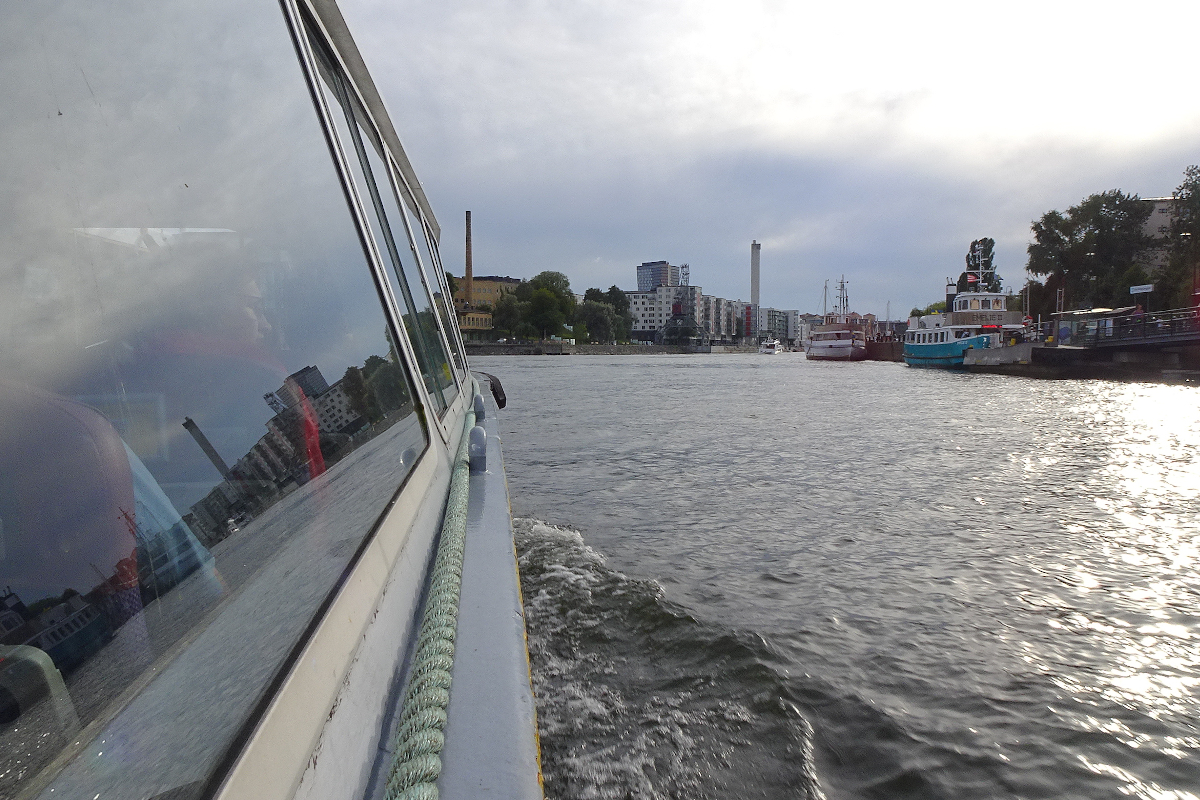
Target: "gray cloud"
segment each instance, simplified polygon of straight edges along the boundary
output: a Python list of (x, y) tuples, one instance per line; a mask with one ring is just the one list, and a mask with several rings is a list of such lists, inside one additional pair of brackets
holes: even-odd
[[(822, 93), (821, 78), (832, 79), (835, 69), (785, 76), (772, 94), (756, 93), (747, 76), (723, 64), (696, 59), (696, 45), (680, 43), (696, 31), (685, 7), (674, 3), (553, 5), (533, 2), (459, 5), (449, 8), (352, 0), (344, 9), (443, 227), (443, 260), (456, 273), (462, 270), (462, 209), (473, 210), (475, 270), (527, 277), (547, 268), (567, 272), (575, 288), (633, 285), (635, 264), (658, 258), (691, 263), (693, 282), (724, 297), (748, 297), (749, 242), (763, 241), (763, 298), (776, 307), (815, 310), (824, 280), (846, 274), (855, 308), (882, 314), (890, 300), (893, 317), (940, 297), (945, 276), (958, 274), (970, 240), (986, 235), (996, 239), (999, 272), (1014, 289), (1022, 283), (1029, 223), (1050, 208), (1064, 208), (1090, 193), (1116, 187), (1147, 196), (1168, 194), (1196, 154), (1176, 127), (1147, 118), (1145, 137), (1044, 130), (1031, 116), (1026, 132), (991, 108), (987, 96), (968, 90), (934, 96), (926, 87), (896, 88), (880, 63), (881, 88)], [(934, 100), (979, 116), (978, 128), (955, 137), (911, 130)], [(1119, 122), (1124, 101), (1115, 96), (1098, 118)], [(1031, 103), (1056, 87), (1028, 86)]]

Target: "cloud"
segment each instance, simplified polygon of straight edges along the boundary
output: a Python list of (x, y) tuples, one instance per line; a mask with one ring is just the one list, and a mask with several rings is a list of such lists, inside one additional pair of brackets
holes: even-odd
[(924, 304), (940, 296), (945, 275), (958, 272), (971, 239), (993, 236), (1002, 276), (1020, 286), (1031, 219), (1114, 186), (1146, 196), (1168, 194), (1196, 156), (1188, 137), (1200, 119), (1200, 105), (1186, 90), (1188, 35), (1200, 12), (1190, 4), (1172, 2), (1148, 16), (1058, 2), (1019, 2), (984, 8), (958, 3), (880, 4), (723, 3), (675, 1), (553, 4), (539, 0), (437, 5), (348, 0), (343, 7), (442, 223), (445, 262), (460, 270), (463, 208), (473, 210), (476, 269), (519, 276), (560, 268), (577, 287), (633, 284), (635, 264), (660, 258), (691, 263), (693, 282), (722, 297), (748, 297), (749, 242), (762, 241), (764, 302), (810, 310), (825, 279), (847, 273), (855, 306), (865, 312)]

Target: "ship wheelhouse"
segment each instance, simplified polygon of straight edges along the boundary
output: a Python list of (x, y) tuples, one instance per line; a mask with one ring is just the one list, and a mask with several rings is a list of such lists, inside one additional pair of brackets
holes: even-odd
[(0, 229), (0, 576), (0, 796), (18, 798), (356, 797), (369, 788), (410, 641), (463, 427), (478, 387), (469, 373), (438, 247), (440, 228), (336, 4), (320, 0), (71, 4), (53, 1), (11, 7), (0, 35), (3, 166)]

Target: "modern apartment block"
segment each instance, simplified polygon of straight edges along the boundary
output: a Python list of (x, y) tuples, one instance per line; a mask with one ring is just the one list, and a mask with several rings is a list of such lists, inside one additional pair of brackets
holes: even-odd
[[(672, 316), (674, 304), (680, 301), (683, 313), (693, 315), (703, 325), (701, 317), (702, 307), (702, 292), (699, 286), (679, 286), (659, 285), (647, 291), (626, 292), (633, 317), (632, 338), (639, 341), (653, 341), (657, 333)], [(641, 267), (639, 267), (639, 281), (641, 276)]]

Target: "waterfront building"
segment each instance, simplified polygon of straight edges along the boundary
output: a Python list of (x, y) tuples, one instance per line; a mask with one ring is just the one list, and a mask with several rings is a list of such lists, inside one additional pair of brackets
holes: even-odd
[(780, 310), (772, 308), (758, 308), (757, 312), (756, 335), (760, 337), (772, 338), (794, 344), (800, 336), (800, 312), (796, 310)]
[(625, 292), (630, 302), (630, 311), (633, 316), (631, 336), (635, 341), (655, 341), (659, 332), (672, 315), (675, 302), (681, 303), (684, 314), (690, 314), (700, 322), (702, 313), (702, 289), (697, 286), (674, 286), (660, 285), (648, 291)]
[(1169, 258), (1169, 244), (1167, 238), (1172, 224), (1177, 217), (1177, 201), (1171, 197), (1157, 197), (1155, 198), (1142, 198), (1142, 202), (1150, 205), (1152, 210), (1143, 226), (1143, 234), (1149, 238), (1152, 243), (1140, 254), (1139, 259), (1149, 271), (1153, 271), (1166, 266)]

